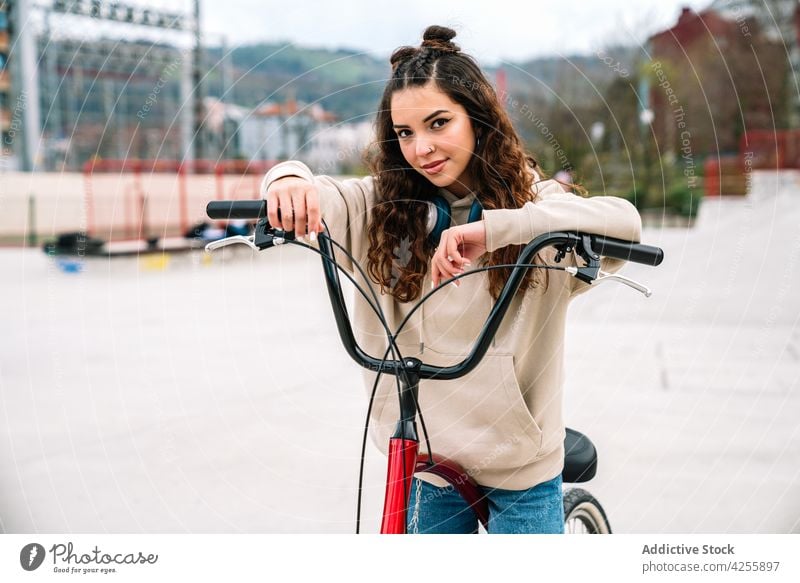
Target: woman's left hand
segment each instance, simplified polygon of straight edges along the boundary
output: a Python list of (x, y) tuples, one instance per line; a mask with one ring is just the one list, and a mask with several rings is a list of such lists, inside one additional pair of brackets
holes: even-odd
[[(431, 260), (431, 275), (433, 287), (439, 286), (440, 281), (451, 278), (464, 272), (465, 268), (471, 266), (473, 261), (486, 252), (486, 236), (485, 225), (483, 221), (477, 221), (470, 223), (450, 228), (442, 233), (439, 244)], [(456, 287), (460, 285), (460, 280), (455, 280)]]

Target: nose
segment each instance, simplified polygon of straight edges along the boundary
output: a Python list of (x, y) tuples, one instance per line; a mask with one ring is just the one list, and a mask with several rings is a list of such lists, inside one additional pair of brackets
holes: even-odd
[(422, 158), (430, 155), (434, 146), (429, 140), (423, 139), (417, 139), (415, 152), (417, 157)]

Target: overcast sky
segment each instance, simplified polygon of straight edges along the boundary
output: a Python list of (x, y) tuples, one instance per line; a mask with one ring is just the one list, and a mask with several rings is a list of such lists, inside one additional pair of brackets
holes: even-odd
[(540, 1), (483, 0), (479, 2), (446, 0), (403, 0), (399, 2), (381, 2), (377, 0), (342, 0), (315, 2), (304, 0), (202, 0), (202, 18), (207, 44), (217, 44), (221, 35), (225, 35), (230, 46), (256, 41), (290, 41), (300, 45), (333, 48), (342, 47), (386, 57), (398, 46), (419, 43), (423, 29), (432, 23), (450, 26), (459, 33), (455, 41), (485, 64), (495, 64), (501, 60), (519, 61), (536, 56), (586, 54), (611, 44), (637, 44), (649, 35), (674, 24), (683, 5), (700, 10), (710, 5), (711, 0), (602, 0), (597, 2), (572, 0)]

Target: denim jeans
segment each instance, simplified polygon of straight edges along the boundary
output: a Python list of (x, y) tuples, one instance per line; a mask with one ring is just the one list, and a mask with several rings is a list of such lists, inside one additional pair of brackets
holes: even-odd
[[(493, 534), (564, 534), (562, 480), (560, 476), (529, 489), (521, 491), (479, 487), (488, 500), (489, 510), (488, 533)], [(451, 484), (440, 488), (415, 478), (412, 485), (407, 516), (408, 533), (447, 534), (465, 534), (478, 532), (478, 517)]]

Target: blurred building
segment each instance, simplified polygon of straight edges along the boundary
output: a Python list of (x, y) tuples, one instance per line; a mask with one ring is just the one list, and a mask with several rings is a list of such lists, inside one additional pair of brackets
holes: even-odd
[(41, 167), (47, 170), (79, 170), (88, 159), (162, 158), (181, 159), (186, 149), (181, 133), (182, 129), (183, 98), (186, 92), (182, 87), (186, 74), (185, 55), (180, 49), (169, 45), (110, 39), (82, 40), (50, 37), (40, 37), (38, 48), (40, 80), (41, 142)]
[(239, 130), (242, 155), (250, 159), (259, 160), (278, 160), (292, 158), (303, 158), (310, 148), (310, 138), (316, 131), (333, 123), (335, 116), (325, 111), (318, 105), (306, 106), (293, 99), (283, 103), (266, 103), (256, 108), (243, 120)]
[(800, 93), (798, 89), (796, 75), (800, 70), (800, 2), (796, 0), (714, 0), (709, 8), (718, 12), (730, 21), (736, 22), (742, 35), (752, 35), (755, 31), (748, 29), (748, 20), (756, 22), (760, 33), (781, 44), (790, 64), (790, 77), (787, 81), (793, 89), (790, 93), (789, 112), (789, 126), (795, 128), (800, 127)]
[(699, 155), (737, 152), (742, 134), (751, 130), (786, 127), (790, 124), (791, 98), (787, 81), (791, 75), (787, 48), (777, 28), (765, 26), (752, 12), (709, 9), (697, 12), (685, 7), (674, 26), (649, 38), (649, 106), (652, 111), (652, 126), (662, 152), (670, 152), (685, 157), (687, 164)]
[(0, 0), (0, 128), (3, 148), (2, 168), (29, 171), (81, 171), (87, 161), (149, 159), (190, 161), (199, 156), (207, 160), (236, 159), (252, 161), (276, 161), (295, 157), (332, 174), (357, 167), (363, 147), (369, 142), (369, 129), (362, 125), (338, 125), (336, 117), (318, 104), (305, 104), (292, 99), (248, 108), (207, 96), (205, 87), (214, 74), (221, 80), (220, 95), (230, 95), (232, 64), (226, 59), (208, 63), (199, 40), (199, 13), (169, 9), (180, 5), (185, 10), (186, 0), (164, 0), (158, 9), (136, 0)]
[[(0, 0), (0, 157), (6, 166), (11, 165), (12, 148), (13, 138), (15, 131), (12, 127), (13, 119), (12, 115), (13, 103), (11, 88), (11, 76), (8, 68), (10, 47), (10, 22), (7, 2)], [(15, 160), (12, 166), (16, 166)]]
[(196, 69), (196, 57), (193, 53), (197, 18), (181, 11), (169, 10), (169, 3), (158, 9), (137, 3), (106, 0), (0, 0), (0, 126), (3, 132), (3, 161), (5, 167), (26, 170), (79, 170), (86, 161), (98, 158), (184, 158), (191, 156), (194, 113), (192, 75)]
[(358, 166), (364, 149), (370, 142), (372, 133), (371, 122), (339, 124), (335, 115), (316, 104), (306, 104), (293, 100), (282, 102), (268, 102), (252, 109), (224, 102), (216, 98), (209, 97), (205, 99), (204, 133), (208, 151), (217, 159), (243, 159), (249, 161), (275, 161), (298, 158), (308, 164), (315, 172), (333, 174), (350, 171)]
[(311, 138), (309, 150), (305, 155), (305, 160), (315, 174), (349, 174), (360, 173), (363, 162), (363, 153), (374, 140), (373, 122), (363, 121), (358, 123), (338, 124), (320, 128)]

